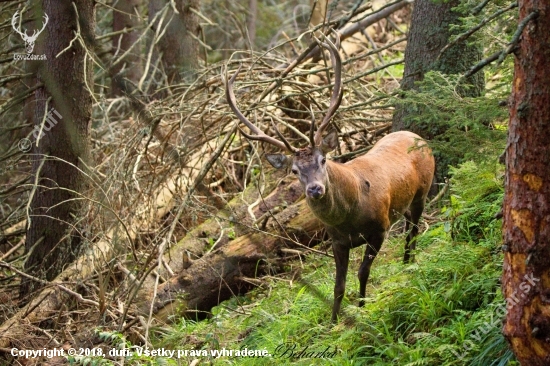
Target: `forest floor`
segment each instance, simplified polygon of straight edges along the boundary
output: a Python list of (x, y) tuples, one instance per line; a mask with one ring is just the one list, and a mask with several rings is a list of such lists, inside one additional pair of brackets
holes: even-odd
[[(494, 218), (500, 209), (502, 197), (502, 168), (495, 161), (481, 163), (467, 162), (454, 171), (449, 196), (428, 208), (428, 219), (423, 222), (418, 242), (415, 264), (402, 264), (404, 236), (401, 223), (396, 224), (373, 265), (367, 289), (366, 306), (358, 308), (358, 283), (356, 272), (361, 262), (363, 248), (352, 250), (346, 293), (340, 321), (336, 324), (330, 322), (334, 273), (333, 259), (319, 254), (310, 254), (285, 262), (285, 273), (273, 273), (255, 281), (256, 289), (223, 302), (212, 310), (212, 315), (206, 320), (177, 319), (172, 325), (152, 329), (152, 348), (178, 351), (186, 364), (241, 365), (273, 365), (277, 364), (306, 365), (316, 364), (353, 365), (510, 365), (515, 363), (501, 332), (501, 310), (505, 303), (501, 293), (499, 281), (502, 265), (500, 219)], [(158, 364), (176, 362), (177, 356), (143, 358), (134, 353), (132, 359), (138, 363), (148, 360)]]

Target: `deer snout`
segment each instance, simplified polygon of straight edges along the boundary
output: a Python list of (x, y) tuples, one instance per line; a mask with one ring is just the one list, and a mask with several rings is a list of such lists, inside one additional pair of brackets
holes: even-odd
[(325, 188), (323, 185), (317, 184), (311, 184), (307, 186), (306, 190), (306, 194), (309, 198), (318, 199), (322, 197), (325, 193)]

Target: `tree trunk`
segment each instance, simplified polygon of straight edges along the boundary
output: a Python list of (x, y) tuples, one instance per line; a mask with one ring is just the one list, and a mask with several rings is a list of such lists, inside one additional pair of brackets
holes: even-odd
[[(111, 71), (113, 76), (124, 70), (123, 76), (131, 82), (137, 84), (143, 72), (140, 60), (140, 55), (141, 47), (135, 44), (138, 40), (140, 35), (138, 30), (136, 29), (117, 35), (113, 37), (113, 55), (116, 55), (115, 60), (122, 55), (134, 45), (134, 46), (127, 56), (124, 57), (124, 61), (117, 64)], [(138, 8), (141, 0), (117, 0), (114, 6), (113, 17), (113, 30), (114, 32), (137, 27), (139, 25)], [(120, 88), (120, 83), (113, 80), (111, 83), (111, 96), (119, 96), (124, 93)]]
[[(439, 57), (442, 50), (448, 44), (453, 32), (449, 29), (450, 25), (460, 23), (459, 17), (463, 15), (451, 10), (459, 4), (460, 0), (452, 0), (447, 2), (428, 0), (415, 0), (405, 54), (405, 65), (401, 88), (405, 90), (416, 89), (414, 83), (423, 80), (425, 75), (429, 71), (437, 71), (447, 74), (463, 74), (482, 59), (482, 51), (476, 46), (468, 45), (468, 40), (460, 42), (449, 48)], [(396, 109), (393, 118), (393, 131), (410, 130), (429, 140), (441, 134), (448, 128), (443, 121), (435, 125), (431, 124), (421, 125), (413, 122), (413, 118), (422, 114), (422, 110), (418, 111), (400, 104)], [(481, 71), (466, 79), (463, 85), (472, 86), (457, 91), (463, 96), (476, 97), (481, 96), (484, 90), (484, 78)], [(448, 157), (440, 152), (436, 152), (437, 175), (435, 180), (442, 181), (447, 171), (448, 164), (459, 162), (453, 157)]]
[(519, 0), (520, 22), (534, 11), (539, 15), (528, 23), (521, 36), (519, 46), (515, 53), (514, 80), (510, 108), (510, 119), (508, 141), (506, 152), (506, 175), (503, 224), (504, 249), (505, 253), (502, 284), (508, 310), (503, 331), (519, 362), (525, 366), (550, 365), (550, 157), (550, 71), (547, 65), (550, 48), (550, 6), (546, 0)]
[(175, 14), (168, 0), (150, 0), (149, 5), (149, 14), (150, 22), (168, 3), (169, 9), (168, 14), (163, 24), (159, 24), (160, 19), (158, 19), (154, 27), (161, 26), (163, 30), (166, 26), (166, 31), (157, 44), (158, 57), (161, 57), (163, 66), (169, 83), (178, 83), (188, 76), (192, 75), (199, 66), (199, 43), (193, 36), (198, 38), (200, 33), (199, 18), (191, 9), (200, 10), (200, 0), (184, 0), (176, 2), (176, 8), (179, 14)]
[[(35, 186), (31, 192), (30, 213), (25, 246), (28, 257), (24, 265), (25, 271), (35, 277), (52, 280), (75, 256), (81, 244), (74, 225), (81, 219), (80, 206), (76, 192), (82, 192), (84, 180), (77, 168), (85, 171), (89, 148), (89, 133), (91, 121), (92, 93), (88, 86), (92, 87), (92, 61), (88, 59), (85, 67), (86, 52), (78, 42), (72, 42), (78, 19), (81, 35), (88, 48), (92, 49), (95, 22), (94, 1), (88, 0), (79, 0), (72, 2), (43, 1), (43, 12), (50, 17), (38, 52), (46, 55), (48, 61), (41, 61), (38, 71), (38, 81), (44, 85), (36, 91), (33, 150), (31, 155)], [(23, 278), (20, 293), (24, 295), (39, 288), (39, 284)], [(73, 3), (78, 10), (78, 18)], [(63, 50), (71, 44), (69, 49)]]

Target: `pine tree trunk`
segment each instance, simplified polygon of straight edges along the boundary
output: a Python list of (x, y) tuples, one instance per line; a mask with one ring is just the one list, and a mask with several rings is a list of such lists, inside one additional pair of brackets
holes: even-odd
[[(174, 13), (171, 5), (162, 28), (166, 27), (166, 30), (164, 34), (157, 44), (157, 57), (161, 57), (163, 66), (169, 83), (177, 83), (182, 81), (186, 77), (193, 74), (199, 65), (199, 42), (192, 36), (199, 37), (200, 32), (199, 17), (190, 9), (200, 10), (200, 0), (184, 0), (176, 2), (176, 8), (179, 14)], [(167, 0), (150, 0), (149, 5), (149, 17), (151, 21), (160, 10), (170, 2)], [(158, 19), (155, 27), (159, 27)], [(169, 25), (166, 26), (167, 21)]]
[[(416, 89), (414, 83), (423, 80), (426, 73), (430, 71), (437, 71), (447, 74), (463, 74), (482, 59), (482, 51), (476, 46), (468, 45), (469, 40), (460, 42), (449, 48), (439, 57), (442, 50), (448, 44), (453, 33), (449, 28), (451, 24), (460, 24), (459, 16), (463, 16), (451, 9), (459, 4), (460, 0), (452, 0), (447, 2), (428, 0), (415, 0), (405, 54), (405, 67), (401, 87), (404, 90)], [(443, 120), (437, 125), (421, 126), (413, 122), (413, 118), (422, 114), (422, 110), (418, 111), (410, 108), (405, 103), (396, 108), (393, 118), (393, 131), (410, 130), (429, 140), (443, 133), (447, 128)], [(472, 87), (457, 90), (462, 96), (477, 97), (482, 95), (485, 87), (483, 73), (480, 72), (466, 79), (464, 83)], [(449, 157), (437, 152), (436, 157), (436, 181), (442, 181), (447, 171), (447, 165), (451, 163), (458, 163), (457, 157)]]
[[(123, 76), (131, 82), (137, 84), (143, 72), (140, 60), (140, 53), (141, 49), (140, 45), (134, 45), (139, 39), (140, 33), (138, 28), (124, 33), (114, 36), (112, 40), (113, 50), (113, 55), (116, 55), (115, 59), (117, 61), (130, 47), (134, 46), (127, 56), (111, 70), (113, 76), (117, 74), (124, 69)], [(120, 0), (115, 3), (113, 14), (113, 30), (114, 32), (137, 27), (139, 25), (138, 10), (140, 0)], [(111, 82), (111, 96), (121, 96), (123, 91), (120, 88), (120, 83), (114, 80)]]
[[(95, 16), (94, 11), (94, 0), (79, 0), (72, 2), (50, 1), (43, 1), (43, 12), (50, 18), (36, 53), (46, 53), (47, 61), (39, 61), (38, 80), (44, 86), (37, 90), (35, 96), (34, 135), (32, 154), (33, 182), (37, 183), (31, 193), (30, 213), (25, 246), (28, 257), (24, 265), (25, 271), (35, 277), (51, 280), (74, 258), (80, 245), (80, 237), (76, 234), (75, 226), (81, 218), (79, 210), (80, 206), (77, 193), (82, 191), (84, 180), (82, 175), (77, 169), (84, 170), (89, 150), (89, 132), (91, 124), (92, 96), (86, 86), (92, 86), (92, 61), (87, 59), (87, 69), (84, 68), (86, 54), (79, 42), (73, 42), (70, 48), (62, 52), (73, 41), (78, 19), (82, 37), (91, 50), (94, 37)], [(41, 286), (24, 278), (21, 285), (21, 294), (25, 295)], [(73, 3), (78, 10), (78, 18)]]
[(510, 108), (510, 118), (508, 144), (506, 151), (506, 175), (503, 224), (504, 249), (505, 253), (502, 282), (508, 310), (504, 327), (504, 333), (521, 365), (550, 365), (550, 144), (550, 71), (548, 67), (548, 56), (550, 52), (550, 6), (546, 0), (519, 0), (520, 22), (535, 10), (539, 15), (528, 23), (521, 36), (519, 46), (515, 53), (514, 80)]

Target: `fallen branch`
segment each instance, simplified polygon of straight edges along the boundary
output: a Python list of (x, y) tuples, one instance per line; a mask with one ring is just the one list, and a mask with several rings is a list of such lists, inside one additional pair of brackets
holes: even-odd
[[(244, 278), (255, 278), (267, 272), (265, 264), (281, 258), (280, 249), (295, 242), (310, 244), (319, 242), (321, 238), (319, 234), (322, 228), (321, 223), (315, 218), (304, 199), (279, 213), (268, 227), (267, 232), (258, 231), (241, 236), (232, 241), (227, 245), (193, 262), (188, 269), (159, 286), (157, 297), (153, 301), (153, 315), (162, 322), (167, 322), (172, 315), (195, 316), (199, 313), (209, 312), (212, 307), (237, 294), (247, 291), (252, 285)], [(147, 312), (152, 304), (147, 301), (138, 305), (141, 310)]]

